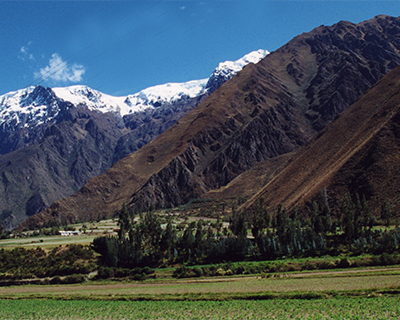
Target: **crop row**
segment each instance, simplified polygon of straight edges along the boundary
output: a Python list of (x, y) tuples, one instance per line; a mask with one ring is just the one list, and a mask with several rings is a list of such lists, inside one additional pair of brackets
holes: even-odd
[(70, 301), (40, 300), (0, 300), (0, 319), (7, 319), (100, 319), (268, 319), (392, 319), (398, 319), (400, 315), (400, 299), (395, 296), (382, 296), (384, 297), (360, 298), (321, 299), (309, 300), (288, 299), (266, 300), (261, 301), (257, 300), (215, 301), (95, 301), (88, 300)]

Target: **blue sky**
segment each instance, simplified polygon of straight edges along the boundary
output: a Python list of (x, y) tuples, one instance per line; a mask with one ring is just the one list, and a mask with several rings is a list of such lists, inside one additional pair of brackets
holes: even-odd
[(331, 25), (341, 20), (346, 20), (357, 23), (381, 14), (400, 16), (400, 1), (325, 1), (211, 0), (193, 1), (165, 0), (75, 1), (0, 1), (0, 95), (36, 84), (53, 87), (83, 84), (111, 95), (125, 95), (135, 93), (147, 87), (168, 82), (180, 82), (197, 79), (207, 78), (218, 63), (227, 60), (235, 60), (254, 50), (260, 49), (275, 50), (302, 32), (307, 32), (320, 25)]

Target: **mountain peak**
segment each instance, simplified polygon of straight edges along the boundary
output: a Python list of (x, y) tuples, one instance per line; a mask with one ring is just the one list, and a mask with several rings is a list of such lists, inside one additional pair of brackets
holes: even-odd
[(211, 75), (208, 80), (206, 87), (210, 93), (214, 92), (221, 84), (225, 82), (231, 78), (237, 73), (242, 70), (244, 66), (250, 63), (257, 63), (270, 53), (269, 51), (260, 49), (250, 53), (235, 61), (229, 61), (221, 62)]
[(9, 130), (15, 131), (22, 127), (27, 127), (50, 121), (56, 116), (59, 110), (58, 102), (53, 91), (49, 88), (46, 88), (39, 85), (35, 87), (33, 86), (0, 96), (0, 125)]

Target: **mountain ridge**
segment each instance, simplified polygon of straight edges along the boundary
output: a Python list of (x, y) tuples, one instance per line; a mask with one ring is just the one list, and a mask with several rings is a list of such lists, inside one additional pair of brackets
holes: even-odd
[[(52, 216), (63, 215), (72, 219), (82, 218), (86, 214), (79, 206), (90, 208), (91, 213), (107, 216), (113, 215), (124, 202), (142, 208), (152, 205), (156, 207), (171, 207), (200, 196), (210, 190), (224, 186), (257, 163), (297, 150), (305, 144), (395, 66), (400, 63), (400, 18), (378, 16), (366, 22), (356, 24), (340, 22), (330, 27), (319, 27), (310, 32), (296, 37), (287, 44), (268, 55), (256, 65), (250, 64), (221, 86), (197, 107), (145, 147), (117, 163), (103, 175), (93, 179), (72, 197), (53, 204), (50, 208), (29, 220), (26, 225), (40, 223)], [(124, 174), (128, 181), (122, 181)]]

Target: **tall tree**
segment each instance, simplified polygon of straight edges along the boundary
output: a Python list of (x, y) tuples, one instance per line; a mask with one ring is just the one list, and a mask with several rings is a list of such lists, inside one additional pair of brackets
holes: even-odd
[(362, 207), (362, 223), (364, 231), (369, 230), (371, 230), (374, 224), (375, 220), (371, 213), (371, 211), (367, 203), (365, 195), (363, 195), (361, 203)]
[(234, 210), (231, 218), (230, 221), (229, 227), (233, 234), (240, 238), (246, 238), (247, 236), (247, 226), (245, 216), (243, 212), (236, 212), (236, 210)]
[(386, 228), (390, 226), (391, 212), (391, 207), (388, 201), (385, 199), (381, 206), (381, 219), (385, 221)]
[(262, 233), (263, 229), (265, 229), (269, 227), (270, 223), (270, 216), (268, 211), (264, 203), (264, 198), (261, 198), (257, 200), (257, 201), (255, 210), (252, 213), (250, 222), (251, 226), (252, 233), (257, 242)]
[(351, 197), (350, 193), (346, 193), (344, 200), (343, 198), (342, 206), (341, 211), (342, 209), (342, 220), (345, 238), (350, 242), (354, 237), (355, 235), (355, 228), (354, 224), (355, 210), (355, 206), (351, 198)]

